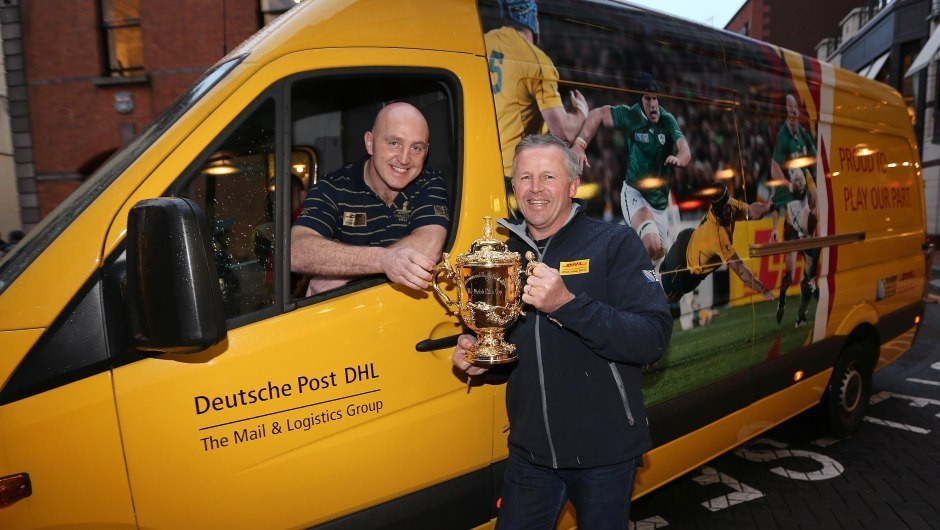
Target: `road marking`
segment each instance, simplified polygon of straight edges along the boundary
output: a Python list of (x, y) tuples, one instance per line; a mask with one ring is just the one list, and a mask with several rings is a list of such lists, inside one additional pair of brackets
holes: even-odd
[(931, 432), (929, 429), (924, 429), (924, 428), (877, 418), (865, 416), (864, 421), (875, 424), (915, 433), (922, 434), (927, 434)]
[(931, 405), (940, 406), (940, 400), (925, 398), (894, 393), (886, 391), (883, 391), (871, 396), (869, 403), (872, 405), (879, 403), (891, 397), (908, 400), (911, 401), (910, 405), (915, 407), (922, 408)]
[(836, 438), (823, 437), (813, 441), (812, 443), (818, 447), (825, 448), (833, 445), (843, 440)]
[(940, 386), (940, 381), (927, 380), (923, 379), (913, 378), (907, 378), (906, 381), (910, 382), (923, 384), (935, 386)]
[(931, 365), (931, 366), (932, 369), (936, 370), (940, 370), (940, 362), (936, 362)]
[(665, 527), (669, 525), (666, 520), (659, 516), (655, 516), (649, 518), (634, 522), (631, 521), (631, 526), (629, 527), (633, 530), (653, 530)]
[[(793, 471), (782, 466), (775, 467), (770, 469), (772, 473), (795, 480), (810, 481), (828, 480), (839, 476), (844, 472), (844, 468), (839, 462), (828, 456), (816, 452), (796, 449), (786, 449), (788, 445), (771, 439), (761, 438), (746, 446), (735, 451), (735, 454), (752, 462), (767, 462), (787, 458), (808, 458), (814, 460), (821, 466), (818, 470), (810, 472)], [(770, 445), (771, 449), (756, 447), (762, 445)]]
[(734, 490), (734, 492), (711, 499), (702, 503), (705, 508), (712, 512), (716, 512), (732, 506), (760, 498), (764, 496), (762, 492), (708, 466), (704, 466), (701, 470), (702, 474), (692, 479), (702, 485), (717, 484), (719, 483), (727, 486)]

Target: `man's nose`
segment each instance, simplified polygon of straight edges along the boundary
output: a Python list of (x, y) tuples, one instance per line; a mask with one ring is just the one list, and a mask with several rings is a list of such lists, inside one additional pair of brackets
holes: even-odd
[(531, 191), (536, 192), (541, 191), (544, 187), (544, 183), (542, 179), (538, 177), (534, 177), (531, 181)]
[(403, 165), (407, 165), (410, 161), (412, 155), (411, 148), (405, 147), (399, 157), (400, 160)]

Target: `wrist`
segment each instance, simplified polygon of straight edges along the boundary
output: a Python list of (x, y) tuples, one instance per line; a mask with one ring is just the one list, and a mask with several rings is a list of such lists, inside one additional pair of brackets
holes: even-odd
[(587, 146), (587, 142), (583, 137), (579, 136), (578, 135), (574, 141), (574, 146), (578, 146), (583, 150), (585, 150)]

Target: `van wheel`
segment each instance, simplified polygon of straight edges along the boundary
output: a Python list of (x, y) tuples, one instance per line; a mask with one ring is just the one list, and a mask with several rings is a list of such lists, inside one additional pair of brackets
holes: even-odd
[(863, 345), (856, 343), (848, 346), (842, 354), (834, 370), (824, 398), (822, 409), (826, 416), (828, 431), (831, 435), (842, 438), (855, 433), (861, 425), (866, 412), (871, 392), (871, 382), (872, 374), (871, 363), (867, 362), (868, 353)]

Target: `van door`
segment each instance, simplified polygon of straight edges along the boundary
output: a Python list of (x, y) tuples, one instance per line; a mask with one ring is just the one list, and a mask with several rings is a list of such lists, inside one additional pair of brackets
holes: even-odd
[[(197, 355), (161, 355), (140, 359), (114, 370), (115, 392), (139, 524), (146, 527), (297, 527), (338, 519), (339, 525), (364, 526), (396, 523), (411, 527), (472, 526), (489, 520), (492, 513), (491, 449), (494, 391), (468, 388), (452, 371), (450, 346), (427, 352), (416, 351), (416, 343), (459, 333), (457, 322), (429, 293), (403, 290), (380, 278), (367, 278), (312, 297), (305, 297), (304, 280), (289, 273), (289, 229), (299, 196), (313, 180), (364, 155), (362, 136), (385, 101), (406, 100), (426, 114), (431, 129), (431, 164), (438, 164), (451, 188), (452, 225), (448, 244), (462, 250), (480, 235), (482, 217), (501, 211), (498, 151), (486, 142), (464, 143), (464, 137), (495, 138), (495, 128), (483, 118), (487, 113), (463, 111), (490, 107), (486, 65), (480, 57), (438, 52), (362, 48), (353, 50), (295, 52), (260, 69), (191, 133), (132, 197), (125, 210), (141, 199), (166, 193), (194, 199), (207, 213), (229, 326), (227, 342)], [(122, 213), (111, 233), (120, 233), (127, 219)], [(494, 179), (461, 179), (461, 175), (495, 175)]]

